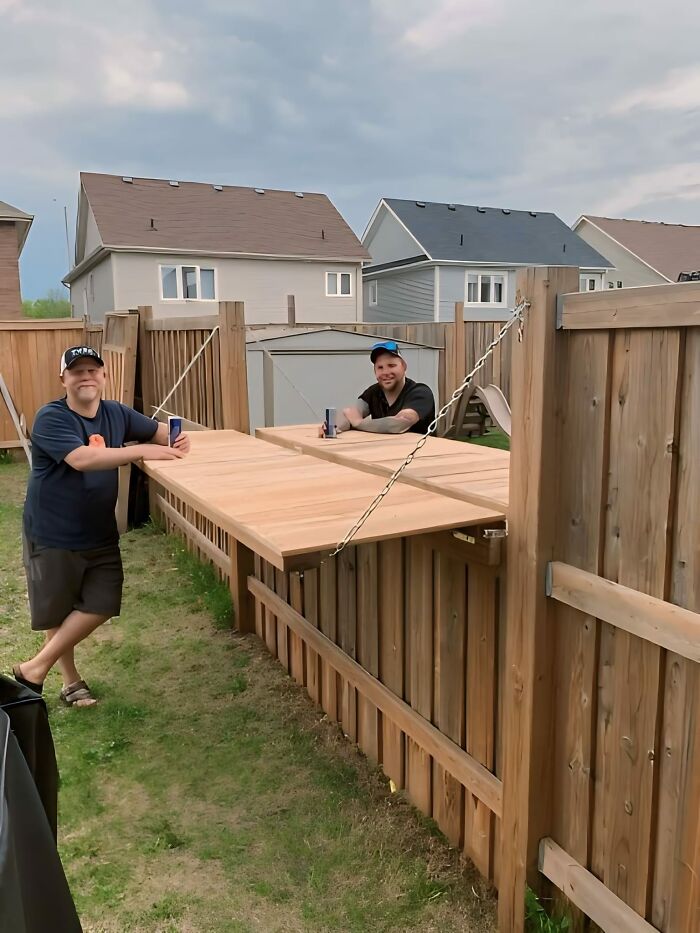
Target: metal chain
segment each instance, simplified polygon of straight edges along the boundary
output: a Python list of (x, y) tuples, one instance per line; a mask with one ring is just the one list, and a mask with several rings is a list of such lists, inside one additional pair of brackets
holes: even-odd
[(512, 316), (501, 329), (472, 369), (432, 421), (425, 434), (420, 437), (412, 449), (381, 490), (329, 556), (331, 558), (337, 556), (350, 542), (391, 489), (400, 476), (413, 460), (418, 452), (426, 443), (429, 436), (435, 433), (437, 426), (459, 399), (478, 371), (483, 367), (495, 348), (499, 345), (514, 324), (518, 322), (518, 339), (521, 343), (525, 309), (530, 308), (530, 302), (524, 298), (515, 308)]

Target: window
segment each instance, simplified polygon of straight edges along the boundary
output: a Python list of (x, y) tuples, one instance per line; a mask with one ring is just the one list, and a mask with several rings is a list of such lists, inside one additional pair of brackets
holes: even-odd
[(216, 300), (216, 278), (214, 269), (188, 265), (184, 266), (172, 266), (160, 265), (161, 295), (163, 300)]
[(504, 304), (506, 300), (505, 281), (505, 275), (467, 273), (466, 302), (470, 304)]
[(378, 303), (378, 280), (373, 280), (368, 283), (369, 306), (376, 306)]
[[(590, 291), (594, 291), (598, 289), (599, 285), (595, 278), (590, 278), (586, 276), (580, 276), (580, 292)], [(602, 284), (599, 286), (602, 287)]]
[(617, 283), (617, 288), (622, 288), (623, 286), (623, 282), (620, 280), (618, 280)]
[(596, 284), (595, 279), (588, 279), (588, 290), (590, 291), (594, 291), (596, 287)]
[(326, 295), (344, 297), (351, 296), (351, 273), (339, 272), (326, 272)]

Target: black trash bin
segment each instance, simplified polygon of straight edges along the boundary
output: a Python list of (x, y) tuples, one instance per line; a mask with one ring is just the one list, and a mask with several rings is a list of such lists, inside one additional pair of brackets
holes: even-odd
[(0, 675), (0, 930), (15, 933), (46, 933), (53, 930), (62, 933), (81, 933), (81, 927), (56, 848), (56, 821), (58, 777), (52, 738), (44, 701), (30, 690)]

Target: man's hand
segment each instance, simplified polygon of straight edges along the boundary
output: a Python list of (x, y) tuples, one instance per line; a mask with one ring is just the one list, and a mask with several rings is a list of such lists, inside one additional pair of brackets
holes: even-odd
[(173, 448), (179, 450), (184, 456), (190, 452), (190, 439), (188, 434), (184, 433), (180, 433), (173, 444)]
[(145, 461), (170, 460), (182, 459), (185, 455), (185, 452), (180, 450), (176, 447), (166, 447), (156, 444), (139, 445), (141, 450), (141, 459)]

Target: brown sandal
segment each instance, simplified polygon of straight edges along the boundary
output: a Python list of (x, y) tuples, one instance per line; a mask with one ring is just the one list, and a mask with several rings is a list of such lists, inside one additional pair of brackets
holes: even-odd
[(59, 697), (60, 701), (69, 707), (73, 706), (84, 707), (94, 706), (97, 702), (90, 689), (84, 680), (80, 680), (72, 684), (63, 687), (60, 692)]

